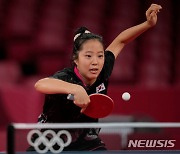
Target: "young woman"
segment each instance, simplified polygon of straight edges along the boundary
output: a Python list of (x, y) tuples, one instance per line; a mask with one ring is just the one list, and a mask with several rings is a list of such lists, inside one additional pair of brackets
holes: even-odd
[[(133, 40), (141, 34), (147, 30), (155, 25), (157, 21), (157, 14), (161, 8), (161, 6), (156, 4), (152, 4), (146, 12), (146, 16), (147, 20), (139, 25), (132, 27), (124, 31), (118, 35), (108, 47), (104, 50), (103, 40), (101, 36), (91, 33), (86, 27), (82, 27), (76, 31), (74, 38), (74, 43), (72, 61), (73, 59), (73, 66), (70, 68), (66, 68), (56, 73), (50, 77), (39, 80), (35, 85), (36, 90), (42, 93), (46, 94), (44, 103), (43, 112), (38, 119), (40, 123), (64, 123), (87, 122), (98, 122), (98, 119), (94, 119), (87, 116), (82, 113), (86, 108), (90, 102), (89, 95), (93, 93), (98, 93), (107, 94), (108, 78), (110, 77), (116, 57), (117, 57), (127, 43)], [(99, 129), (93, 129), (84, 129), (74, 130), (70, 132), (73, 138), (71, 144), (63, 150), (105, 150), (105, 145), (98, 136)], [(74, 101), (67, 100), (67, 94), (74, 94)]]

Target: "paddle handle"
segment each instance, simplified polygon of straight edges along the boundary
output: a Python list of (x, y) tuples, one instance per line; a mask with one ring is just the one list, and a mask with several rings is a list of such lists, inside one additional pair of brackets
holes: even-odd
[(67, 99), (70, 100), (74, 100), (74, 95), (72, 94), (68, 94)]

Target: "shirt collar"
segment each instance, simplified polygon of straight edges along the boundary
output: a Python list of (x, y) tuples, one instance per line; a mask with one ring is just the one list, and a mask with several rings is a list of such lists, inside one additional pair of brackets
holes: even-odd
[(79, 72), (79, 71), (75, 65), (74, 70), (74, 71), (76, 75), (82, 82), (84, 86), (88, 86), (84, 83), (82, 76)]

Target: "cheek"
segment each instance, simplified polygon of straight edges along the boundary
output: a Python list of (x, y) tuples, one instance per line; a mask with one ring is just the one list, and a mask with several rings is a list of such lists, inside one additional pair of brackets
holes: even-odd
[(104, 65), (104, 59), (101, 63), (101, 67), (105, 66)]
[(78, 59), (76, 62), (77, 68), (80, 70), (84, 70), (82, 71), (87, 70), (89, 64), (85, 61), (82, 59)]

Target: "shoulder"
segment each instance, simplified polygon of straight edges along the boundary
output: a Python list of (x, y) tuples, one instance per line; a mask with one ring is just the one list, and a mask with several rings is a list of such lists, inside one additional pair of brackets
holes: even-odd
[(114, 53), (108, 50), (106, 50), (105, 53), (105, 66), (106, 64), (110, 64), (114, 65), (115, 59), (115, 55), (113, 54)]
[(65, 68), (62, 70), (58, 71), (51, 76), (50, 77), (63, 80), (66, 81), (73, 76), (74, 76), (74, 72), (72, 68)]
[(111, 59), (115, 60), (115, 55), (113, 54), (114, 53), (109, 50), (105, 50), (105, 58), (113, 58)]
[(114, 66), (115, 58), (114, 54), (110, 51), (108, 50), (107, 50), (105, 52), (105, 60), (103, 68), (100, 75), (103, 80), (105, 80), (109, 78), (112, 72)]

